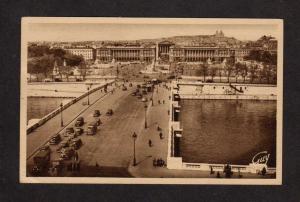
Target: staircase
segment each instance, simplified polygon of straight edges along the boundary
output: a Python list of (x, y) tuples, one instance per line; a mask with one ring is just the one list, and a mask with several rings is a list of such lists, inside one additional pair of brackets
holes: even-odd
[(236, 87), (230, 84), (228, 85), (237, 92), (242, 93), (243, 93), (245, 92), (241, 89), (236, 88)]

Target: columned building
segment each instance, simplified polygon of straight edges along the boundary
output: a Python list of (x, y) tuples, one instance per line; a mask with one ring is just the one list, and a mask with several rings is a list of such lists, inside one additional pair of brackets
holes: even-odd
[(94, 60), (95, 58), (95, 49), (90, 47), (73, 46), (71, 47), (65, 47), (64, 50), (67, 50), (65, 51), (74, 55), (81, 56), (85, 59), (83, 60)]
[(154, 46), (150, 47), (138, 46), (131, 46), (133, 47), (127, 46), (107, 46), (103, 47), (97, 48), (96, 55), (96, 59), (97, 59), (101, 62), (109, 62), (113, 60), (120, 62), (127, 62), (142, 61), (149, 62), (155, 59), (155, 48)]

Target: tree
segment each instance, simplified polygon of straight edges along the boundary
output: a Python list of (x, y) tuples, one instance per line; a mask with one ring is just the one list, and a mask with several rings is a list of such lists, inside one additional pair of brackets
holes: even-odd
[(253, 64), (253, 62), (250, 66), (249, 73), (250, 71), (250, 81), (252, 84), (254, 80), (257, 76), (258, 65), (257, 64)]
[(210, 71), (209, 72), (212, 80), (212, 82), (217, 73), (217, 68), (215, 66), (211, 66)]
[(247, 75), (248, 75), (248, 68), (246, 64), (242, 64), (241, 69), (241, 75), (243, 78), (243, 82), (245, 83)]
[(208, 65), (209, 64), (205, 63), (200, 66), (202, 67), (200, 67), (204, 82), (205, 82), (206, 78), (205, 80), (208, 70)]
[(238, 80), (238, 76), (240, 75), (241, 72), (242, 74), (243, 69), (243, 65), (240, 63), (236, 63), (235, 66), (234, 71), (235, 73), (236, 83), (238, 83), (237, 78)]
[(234, 69), (234, 62), (231, 60), (227, 60), (225, 65), (225, 69), (227, 74), (227, 81), (229, 84), (231, 74)]

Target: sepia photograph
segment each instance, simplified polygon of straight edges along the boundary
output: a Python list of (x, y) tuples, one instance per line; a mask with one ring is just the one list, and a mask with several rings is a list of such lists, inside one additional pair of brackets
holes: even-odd
[(283, 20), (272, 19), (137, 18), (63, 17), (22, 17), (21, 29), (20, 154), (20, 183), (132, 184), (243, 184), (282, 185), (282, 120), (283, 88)]

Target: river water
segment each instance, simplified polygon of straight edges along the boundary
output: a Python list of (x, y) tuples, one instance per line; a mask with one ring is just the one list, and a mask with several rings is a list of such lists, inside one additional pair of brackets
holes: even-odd
[(72, 99), (60, 98), (54, 98), (34, 97), (28, 97), (27, 100), (27, 118), (28, 122), (30, 119), (39, 119), (43, 117), (59, 107), (62, 101), (64, 103)]
[(267, 165), (276, 167), (276, 101), (261, 101), (239, 100), (183, 100), (179, 102), (181, 106), (180, 120), (183, 131), (183, 136), (180, 145), (181, 155), (183, 158), (183, 162), (200, 163), (207, 163), (238, 164), (247, 165), (252, 162), (252, 158), (259, 152), (266, 151), (271, 155)]

